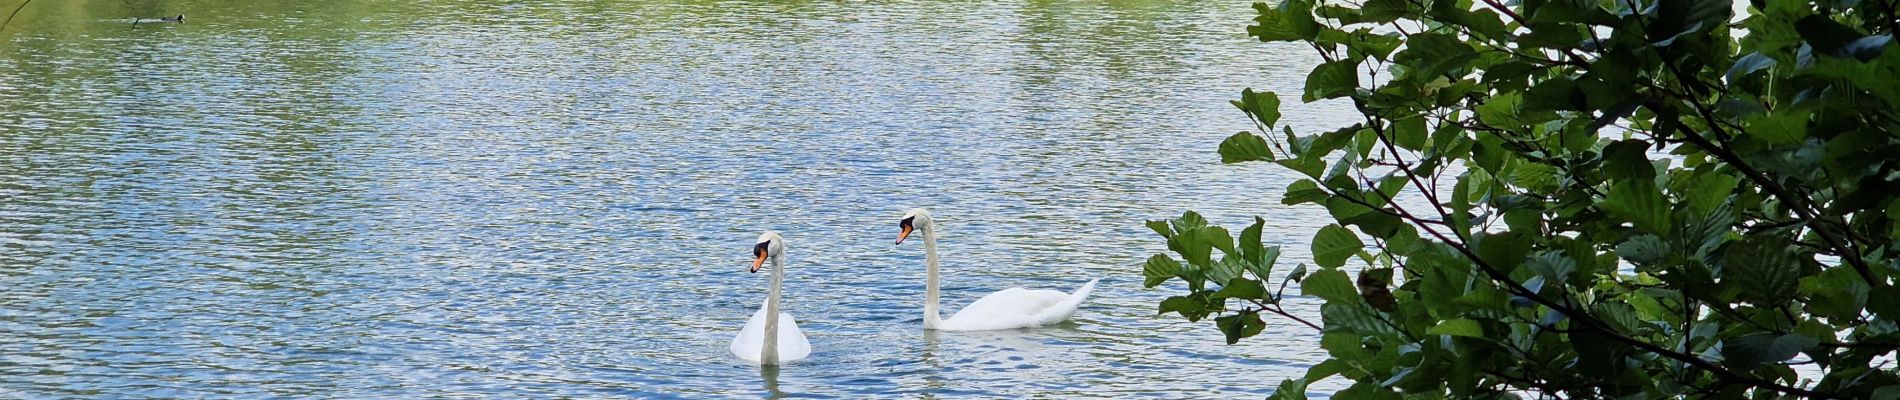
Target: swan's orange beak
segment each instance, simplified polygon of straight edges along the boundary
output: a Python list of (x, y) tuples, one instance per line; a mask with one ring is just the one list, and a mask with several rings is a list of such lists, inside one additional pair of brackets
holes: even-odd
[(767, 250), (762, 246), (755, 249), (755, 260), (750, 269), (751, 274), (759, 271), (762, 265), (767, 260)]
[(913, 227), (907, 224), (902, 226), (901, 227), (901, 231), (899, 236), (894, 243), (900, 245), (908, 236), (913, 231)]

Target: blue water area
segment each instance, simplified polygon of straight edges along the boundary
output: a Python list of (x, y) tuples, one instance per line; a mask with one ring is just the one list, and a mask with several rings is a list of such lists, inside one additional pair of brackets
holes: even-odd
[[(33, 2), (0, 36), (0, 398), (401, 398), (1040, 397), (1258, 398), (1324, 357), (1313, 330), (1274, 318), (1261, 336), (1230, 347), (1212, 325), (1155, 315), (1156, 303), (1183, 287), (1142, 288), (1140, 263), (1166, 245), (1141, 223), (1194, 209), (1235, 230), (1263, 216), (1266, 242), (1286, 247), (1285, 265), (1306, 261), (1310, 233), (1329, 220), (1323, 209), (1280, 206), (1287, 172), (1263, 165), (1222, 165), (1214, 150), (1221, 139), (1254, 125), (1228, 103), (1245, 87), (1295, 93), (1316, 59), (1297, 45), (1259, 43), (1243, 33), (1254, 14), (1244, 2), (534, 2), (267, 2), (263, 1)], [(983, 332), (932, 332), (922, 329), (924, 263), (921, 245), (893, 246), (899, 215), (911, 207), (931, 207), (941, 235), (946, 305), (952, 311), (992, 291), (1018, 286), (1068, 291), (1095, 277), (1101, 285), (1071, 321), (1048, 328)], [(767, 229), (783, 233), (787, 246), (786, 311), (797, 316), (815, 351), (802, 362), (764, 371), (727, 353), (727, 344), (765, 296), (766, 274), (748, 274), (754, 237)], [(1299, 102), (1288, 94), (1286, 124), (1304, 133), (1331, 129), (1353, 120), (1349, 104)], [(1291, 310), (1316, 319), (1316, 302), (1293, 295)], [(185, 23), (129, 23), (131, 18), (187, 14)]]

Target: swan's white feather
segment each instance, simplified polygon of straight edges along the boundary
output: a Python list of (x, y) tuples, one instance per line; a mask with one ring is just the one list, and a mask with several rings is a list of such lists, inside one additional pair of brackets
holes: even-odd
[[(763, 348), (766, 313), (763, 305), (751, 317), (731, 343), (730, 350), (735, 356), (755, 364), (761, 363)], [(802, 332), (791, 314), (783, 312), (779, 314), (779, 330), (778, 341), (779, 361), (783, 363), (806, 358), (811, 352), (810, 343)]]
[(1034, 290), (1014, 287), (989, 294), (965, 307), (943, 322), (939, 329), (957, 331), (993, 330), (1024, 328), (1053, 324), (1067, 319), (1074, 314), (1091, 293), (1099, 279), (1089, 281), (1073, 293), (1042, 289)]

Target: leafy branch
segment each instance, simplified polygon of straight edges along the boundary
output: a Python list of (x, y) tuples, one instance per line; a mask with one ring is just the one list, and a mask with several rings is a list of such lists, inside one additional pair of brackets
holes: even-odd
[[(1324, 60), (1307, 75), (1300, 100), (1351, 99), (1362, 120), (1338, 130), (1304, 134), (1280, 125), (1280, 95), (1246, 90), (1235, 104), (1257, 128), (1226, 138), (1218, 148), (1223, 163), (1270, 162), (1299, 174), (1283, 191), (1282, 204), (1319, 206), (1336, 221), (1312, 236), (1313, 273), (1302, 263), (1270, 295), (1265, 288), (1279, 249), (1262, 258), (1258, 219), (1237, 238), (1193, 214), (1148, 224), (1169, 241), (1170, 254), (1157, 254), (1143, 267), (1149, 288), (1179, 278), (1189, 290), (1160, 304), (1193, 322), (1212, 314), (1230, 343), (1265, 332), (1260, 314), (1275, 314), (1319, 330), (1329, 359), (1281, 386), (1277, 398), (1301, 398), (1307, 384), (1336, 375), (1354, 382), (1338, 398), (1431, 394), (1465, 397), (1521, 391), (1560, 397), (1796, 396), (1814, 398), (1865, 398), (1900, 394), (1900, 373), (1871, 361), (1900, 348), (1900, 304), (1892, 280), (1900, 274), (1900, 200), (1900, 135), (1900, 51), (1895, 51), (1892, 4), (1765, 2), (1750, 19), (1732, 19), (1727, 2), (1708, 0), (1573, 2), (1479, 0), (1479, 7), (1412, 0), (1292, 0), (1261, 6), (1248, 34), (1265, 42), (1302, 41)], [(1283, 291), (1294, 283), (1323, 302), (1319, 325), (1280, 309)], [(1820, 369), (1821, 380), (1797, 381), (1791, 364)], [(1232, 298), (1248, 305), (1229, 312)]]

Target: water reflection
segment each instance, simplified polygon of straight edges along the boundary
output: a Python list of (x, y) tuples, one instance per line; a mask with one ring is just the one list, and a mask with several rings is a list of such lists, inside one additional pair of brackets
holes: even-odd
[(919, 361), (929, 367), (923, 378), (925, 388), (936, 389), (945, 387), (945, 377), (936, 372), (945, 370), (946, 362), (940, 352), (939, 339), (940, 331), (934, 330), (923, 330), (921, 345), (921, 350), (917, 355)]
[(780, 390), (779, 383), (780, 367), (776, 366), (761, 366), (759, 372), (764, 386), (764, 390), (767, 395), (766, 397), (772, 399), (781, 399), (787, 397), (786, 393)]
[[(1188, 2), (861, 3), (623, 2), (261, 2), (179, 0), (36, 2), (0, 33), (0, 286), (0, 391), (23, 397), (727, 397), (731, 396), (1098, 397), (1258, 397), (1270, 386), (1229, 384), (1224, 376), (1293, 377), (1324, 356), (1304, 328), (1277, 325), (1257, 341), (1227, 347), (1212, 327), (1153, 317), (1154, 304), (1169, 291), (1141, 291), (1137, 263), (1164, 247), (1139, 222), (1195, 209), (1229, 226), (1265, 213), (1270, 242), (1286, 245), (1288, 263), (1306, 258), (1303, 234), (1326, 220), (1322, 209), (1272, 208), (1283, 180), (1262, 166), (1220, 166), (1213, 145), (1249, 123), (1226, 103), (1241, 87), (1292, 91), (1314, 61), (1244, 38), (1247, 5)], [(930, 206), (944, 225), (945, 309), (957, 309), (999, 287), (1068, 288), (1096, 275), (1105, 278), (1073, 323), (1046, 329), (970, 333), (921, 331), (922, 253), (890, 247), (891, 218), (914, 206)], [(731, 333), (756, 307), (757, 282), (732, 273), (750, 239), (768, 228), (801, 243), (784, 298), (821, 351), (805, 362), (757, 374), (723, 354)], [(1328, 128), (1350, 108), (1319, 103), (1285, 118), (1302, 131)], [(130, 26), (125, 18), (188, 14), (185, 24)], [(1292, 310), (1313, 314), (1313, 303), (1295, 298)]]

